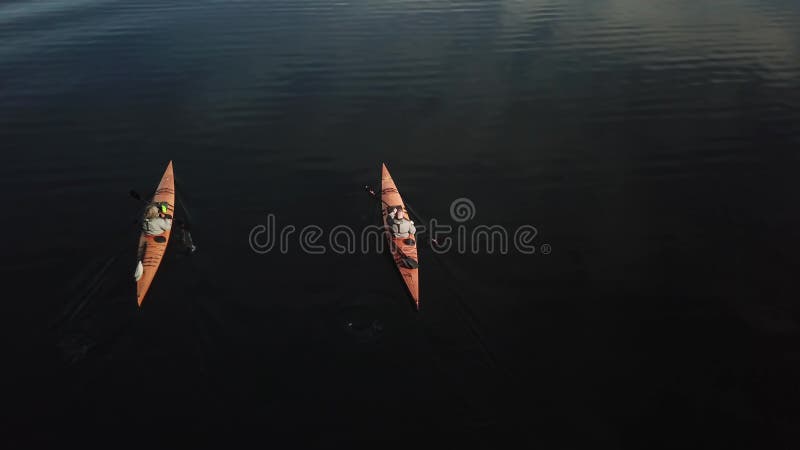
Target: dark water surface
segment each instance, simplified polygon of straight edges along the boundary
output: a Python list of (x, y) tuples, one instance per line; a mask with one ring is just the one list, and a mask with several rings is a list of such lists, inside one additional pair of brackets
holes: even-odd
[[(6, 201), (2, 248), (4, 370), (3, 434), (13, 439), (102, 445), (223, 443), (248, 440), (258, 445), (439, 444), (524, 442), (542, 448), (796, 448), (800, 435), (800, 286), (797, 281), (800, 217), (797, 206), (800, 138), (800, 2), (784, 0), (657, 1), (221, 0), (13, 0), (0, 2), (0, 182)], [(381, 161), (386, 161), (419, 223), (432, 217), (454, 225), (448, 209), (455, 198), (469, 197), (477, 211), (466, 225), (537, 226), (537, 254), (434, 254), (421, 246), (422, 312), (416, 313), (387, 254), (307, 255), (295, 245), (286, 253), (255, 254), (247, 243), (250, 230), (274, 212), (279, 226), (317, 224), (326, 231), (340, 223), (358, 230), (378, 222), (377, 205), (360, 190), (364, 184), (378, 185)], [(126, 192), (152, 190), (171, 158), (200, 252), (186, 258), (174, 239), (142, 309), (137, 312), (132, 282), (139, 206)]]

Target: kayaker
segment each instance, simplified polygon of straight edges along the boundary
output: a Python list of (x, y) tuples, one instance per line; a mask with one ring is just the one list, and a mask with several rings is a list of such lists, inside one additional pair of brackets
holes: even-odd
[(404, 239), (416, 234), (416, 230), (413, 221), (407, 219), (401, 206), (395, 206), (389, 214), (392, 232), (395, 238), (400, 238)]
[(152, 204), (146, 208), (142, 228), (143, 232), (148, 235), (160, 235), (172, 228), (172, 216), (167, 213), (168, 208), (165, 202), (160, 203)]

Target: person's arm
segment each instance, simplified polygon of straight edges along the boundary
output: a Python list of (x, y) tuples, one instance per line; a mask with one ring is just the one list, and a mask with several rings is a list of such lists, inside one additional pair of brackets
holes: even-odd
[(412, 235), (416, 235), (416, 229), (414, 225), (413, 221), (409, 221), (409, 233)]

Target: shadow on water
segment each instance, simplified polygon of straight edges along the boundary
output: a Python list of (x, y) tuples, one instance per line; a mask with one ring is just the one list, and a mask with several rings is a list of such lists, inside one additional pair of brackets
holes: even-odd
[(88, 263), (84, 269), (76, 275), (65, 291), (65, 302), (60, 314), (53, 322), (52, 326), (57, 340), (56, 344), (63, 362), (70, 364), (77, 364), (92, 354), (101, 353), (111, 345), (129, 326), (137, 310), (135, 293), (128, 269), (131, 264), (125, 264), (124, 252), (119, 251), (104, 257), (98, 258)]

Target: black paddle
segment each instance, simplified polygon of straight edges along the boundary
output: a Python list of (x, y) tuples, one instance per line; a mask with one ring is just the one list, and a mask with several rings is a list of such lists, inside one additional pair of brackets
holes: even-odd
[(183, 190), (183, 184), (176, 177), (175, 181), (176, 187), (175, 192), (177, 201), (181, 203), (183, 212), (186, 217), (187, 222), (193, 222), (192, 216), (189, 210), (188, 204), (185, 199), (181, 193)]
[(373, 198), (381, 202), (387, 206), (387, 207), (391, 207), (391, 205), (389, 205), (379, 197), (377, 195), (373, 189), (369, 186), (365, 184), (364, 188), (367, 193)]
[(186, 217), (188, 225), (183, 227), (183, 243), (187, 250), (188, 254), (192, 254), (197, 250), (197, 246), (194, 244), (190, 231), (191, 227), (190, 223), (194, 222), (190, 213), (188, 204), (185, 200), (181, 193), (183, 190), (183, 185), (178, 178), (175, 179), (176, 187), (175, 192), (177, 200), (181, 203), (183, 212)]

